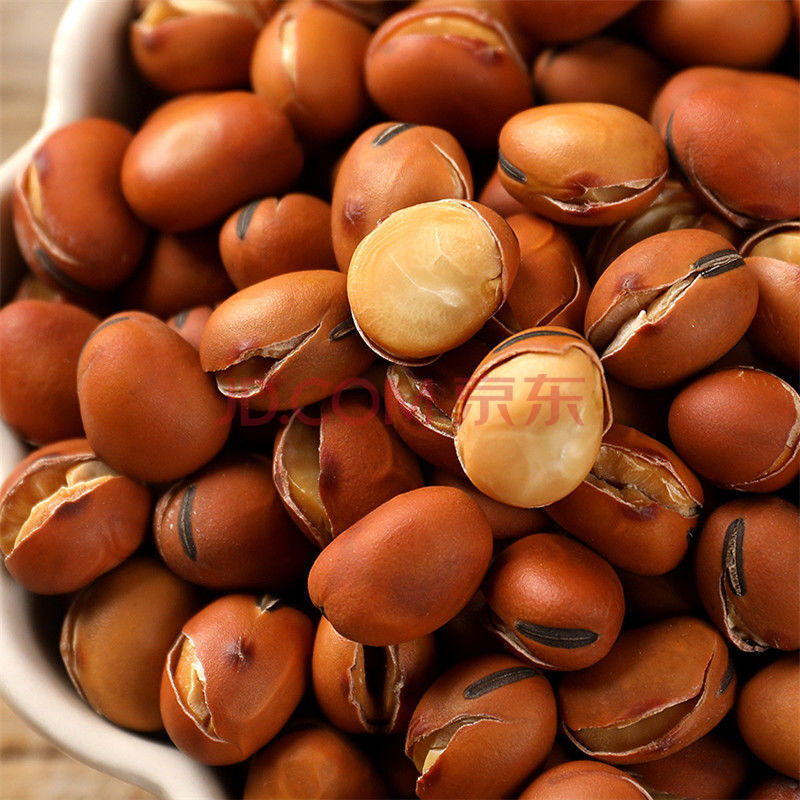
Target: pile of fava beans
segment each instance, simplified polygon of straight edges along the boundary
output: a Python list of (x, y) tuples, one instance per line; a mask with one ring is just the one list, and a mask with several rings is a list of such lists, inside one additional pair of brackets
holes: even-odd
[(529, 799), (800, 798), (800, 522), (797, 495), (800, 449), (800, 105), (797, 4), (782, 0), (421, 0), (414, 2), (142, 0), (132, 4), (128, 42), (148, 99), (138, 128), (99, 118), (74, 121), (43, 141), (15, 184), (13, 230), (29, 272), (0, 314), (0, 410), (6, 425), (34, 447), (0, 489), (0, 546), (8, 573), (31, 592), (56, 596), (64, 666), (79, 695), (111, 724), (167, 737), (190, 758), (222, 768), (236, 798), (524, 798)]

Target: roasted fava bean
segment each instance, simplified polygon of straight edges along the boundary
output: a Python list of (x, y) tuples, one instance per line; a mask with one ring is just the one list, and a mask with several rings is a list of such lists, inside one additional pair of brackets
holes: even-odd
[(796, 600), (800, 594), (800, 513), (795, 505), (775, 497), (751, 497), (726, 503), (712, 513), (703, 526), (696, 550), (695, 573), (698, 592), (709, 617), (734, 645), (745, 652), (762, 652), (770, 648), (793, 650), (800, 648), (800, 619)]
[(619, 633), (625, 610), (622, 586), (612, 567), (602, 558), (586, 547), (562, 535), (543, 533), (528, 536), (513, 543), (496, 558), (485, 580), (483, 590), (489, 606), (492, 629), (519, 657), (544, 669), (559, 670), (578, 670), (594, 664), (608, 653)]
[(237, 292), (215, 310), (205, 327), (200, 347), (201, 362), (205, 371), (213, 373), (219, 390), (228, 397), (247, 401), (250, 407), (259, 410), (290, 409), (316, 402), (333, 394), (345, 380), (355, 377), (368, 368), (374, 357), (356, 334), (347, 300), (345, 275), (328, 270), (305, 270), (276, 276)]
[(650, 794), (635, 780), (620, 769), (595, 761), (582, 760), (578, 761), (568, 761), (551, 768), (537, 776), (520, 795), (520, 800), (647, 800), (653, 800)]
[(95, 329), (84, 347), (78, 365), (78, 392), (83, 422), (88, 440), (97, 454), (113, 468), (135, 479), (154, 482), (175, 480), (203, 466), (223, 447), (230, 429), (225, 399), (216, 392), (213, 382), (203, 373), (196, 350), (178, 334), (157, 318), (140, 312), (125, 311), (108, 318)]
[(229, 764), (243, 761), (271, 740), (286, 722), (299, 702), (306, 686), (314, 628), (307, 616), (274, 598), (239, 594), (223, 596), (200, 611), (187, 621), (167, 657), (162, 676), (160, 699), (161, 713), (167, 733), (178, 748), (196, 760), (206, 764)]
[(179, 482), (164, 493), (156, 506), (153, 527), (156, 543), (163, 560), (176, 574), (193, 583), (217, 590), (254, 589), (276, 592), (284, 589), (300, 578), (311, 559), (311, 550), (284, 510), (274, 486), (269, 460), (253, 453), (220, 456), (199, 472)]
[(549, 505), (573, 491), (588, 474), (597, 456), (603, 434), (611, 423), (610, 412), (602, 367), (594, 351), (582, 336), (565, 328), (543, 327), (521, 332), (498, 345), (481, 361), (459, 396), (453, 412), (456, 450), (466, 475), (480, 491), (501, 502), (528, 508)]
[(394, 212), (360, 242), (353, 254), (347, 276), (347, 292), (355, 324), (367, 344), (380, 355), (399, 363), (423, 363), (464, 343), (480, 330), (507, 298), (519, 266), (519, 247), (512, 231), (500, 216), (480, 204), (461, 200), (441, 200), (417, 205)]
[(139, 217), (155, 227), (168, 232), (179, 232), (198, 228), (211, 223), (230, 213), (238, 206), (257, 197), (284, 191), (301, 172), (303, 155), (287, 118), (267, 100), (248, 92), (232, 92), (187, 94), (167, 102), (150, 115), (127, 148), (122, 165), (122, 185), (125, 198)]
[(131, 52), (139, 70), (152, 85), (169, 94), (243, 87), (247, 84), (251, 54), (260, 30), (272, 10), (272, 4), (248, 0), (217, 0), (211, 3), (200, 0), (154, 0), (147, 4), (141, 16), (130, 25)]
[(529, 109), (509, 118), (499, 135), (499, 168), (502, 182), (508, 192), (533, 212), (560, 223), (591, 226), (611, 224), (635, 215), (649, 205), (658, 195), (666, 178), (668, 163), (667, 151), (652, 126), (632, 111), (611, 104), (586, 102), (550, 104)]
[(709, 732), (733, 706), (736, 684), (735, 673), (723, 638), (710, 625), (697, 619), (679, 617), (623, 632), (605, 658), (585, 670), (565, 674), (559, 688), (559, 701), (564, 729), (571, 741), (584, 753), (612, 764), (643, 763), (667, 756), (687, 746)]
[(445, 128), (470, 147), (487, 148), (494, 146), (498, 132), (507, 118), (530, 105), (532, 98), (526, 66), (509, 34), (496, 17), (476, 9), (441, 6), (433, 9), (416, 7), (395, 14), (374, 33), (365, 57), (365, 75), (368, 91), (374, 102), (390, 117)]
[(274, 484), (288, 512), (311, 542), (321, 548), (368, 513), (395, 495), (423, 486), (423, 479), (417, 460), (395, 433), (380, 417), (380, 405), (374, 395), (361, 391), (343, 391), (322, 402), (318, 416), (309, 417), (306, 410), (296, 411), (276, 438), (273, 465)]
[(174, 575), (159, 562), (134, 557), (85, 588), (73, 599), (63, 623), (60, 647), (61, 655), (72, 683), (83, 699), (97, 712), (116, 724), (136, 731), (155, 731), (163, 729), (159, 701), (160, 682), (165, 659), (183, 625), (199, 608), (198, 598), (192, 587)]
[(167, 325), (198, 350), (205, 326), (213, 310), (210, 306), (200, 305), (180, 311), (167, 320)]
[(74, 439), (48, 445), (32, 453), (11, 472), (0, 490), (0, 546), (8, 572), (30, 591), (42, 594), (62, 594), (80, 589), (130, 556), (143, 540), (150, 511), (150, 494), (146, 487), (117, 473), (96, 456), (85, 439)]
[(100, 320), (88, 311), (68, 303), (31, 299), (12, 302), (0, 310), (0, 414), (3, 420), (25, 440), (39, 444), (81, 435), (83, 431), (77, 393), (76, 370), (81, 349)]
[(468, 200), (472, 198), (473, 186), (469, 162), (459, 142), (449, 133), (439, 128), (402, 122), (389, 122), (372, 126), (359, 136), (344, 156), (333, 189), (331, 219), (333, 245), (339, 269), (347, 273), (353, 252), (361, 240), (376, 227), (379, 221), (395, 211), (421, 203), (450, 198)]
[(663, 574), (675, 568), (685, 555), (703, 505), (703, 492), (700, 482), (687, 466), (667, 446), (632, 428), (616, 424), (604, 436), (597, 459), (583, 483), (568, 496), (548, 507), (548, 514), (561, 526), (616, 565), (640, 574), (651, 575)]
[(350, 738), (325, 724), (313, 722), (294, 724), (254, 757), (250, 765), (244, 791), (244, 800), (274, 800), (279, 797), (285, 800), (372, 800), (388, 796), (383, 781), (373, 765)]
[(336, 267), (331, 238), (331, 208), (326, 202), (310, 195), (294, 193), (281, 197), (256, 200), (234, 212), (223, 225), (219, 235), (219, 249), (226, 271), (238, 290), (280, 274), (306, 269), (332, 269)]
[(757, 757), (774, 769), (796, 780), (800, 778), (800, 665), (798, 654), (785, 655), (762, 669), (742, 687), (736, 711), (738, 727), (747, 745)]
[(721, 370), (699, 378), (682, 390), (673, 401), (669, 413), (669, 431), (676, 450), (695, 471), (723, 488), (752, 492), (772, 492), (786, 486), (797, 476), (800, 469), (800, 396), (790, 385), (771, 373), (749, 367), (735, 367)]
[(338, 536), (320, 553), (309, 574), (308, 585), (310, 597), (340, 634), (356, 642), (379, 647), (407, 641), (430, 633), (455, 616), (475, 593), (488, 568), (492, 547), (491, 529), (480, 509), (465, 493), (449, 487), (423, 487), (397, 496), (377, 508)]
[(18, 178), (13, 197), (14, 230), (22, 254), (30, 269), (47, 283), (77, 298), (112, 289), (124, 281), (136, 268), (145, 246), (146, 228), (134, 215), (123, 197), (120, 179), (120, 167), (133, 135), (125, 127), (111, 120), (89, 118), (72, 123), (52, 133), (34, 152), (31, 162)]
[(406, 736), (406, 753), (414, 762), (420, 775), (415, 786), (419, 798), (498, 798), (510, 796), (549, 753), (555, 738), (557, 720), (555, 700), (548, 681), (538, 670), (508, 656), (492, 654), (469, 659), (450, 669), (427, 690), (414, 711)]
[(757, 309), (758, 291), (756, 278), (729, 242), (717, 234), (703, 230), (673, 230), (648, 237), (624, 252), (600, 276), (589, 298), (585, 318), (586, 336), (601, 355), (603, 366), (615, 377), (627, 384), (641, 388), (660, 388), (672, 385), (711, 364), (733, 347), (745, 333)]
[(312, 677), (315, 696), (322, 712), (340, 730), (350, 733), (388, 734), (405, 731), (414, 708), (434, 676), (436, 652), (433, 636), (428, 635), (395, 645), (371, 647), (351, 641), (340, 635), (323, 616), (319, 622), (312, 657)]
[(367, 106), (367, 99), (363, 81), (364, 59), (371, 32), (366, 25), (336, 7), (319, 3), (293, 3), (284, 5), (262, 30), (253, 52), (250, 74), (254, 91), (270, 100), (285, 113), (295, 128), (304, 138), (314, 140), (331, 140), (349, 132), (363, 116)]

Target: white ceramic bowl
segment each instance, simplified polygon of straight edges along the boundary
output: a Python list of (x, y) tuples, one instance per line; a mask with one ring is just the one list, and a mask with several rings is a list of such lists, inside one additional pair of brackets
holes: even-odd
[[(51, 742), (80, 761), (146, 789), (168, 800), (217, 800), (228, 796), (216, 772), (190, 760), (165, 741), (131, 733), (109, 723), (80, 700), (69, 682), (57, 651), (61, 608), (59, 599), (36, 598), (17, 585), (0, 567), (0, 692), (14, 709)], [(135, 115), (130, 88), (134, 84), (125, 55), (127, 23), (132, 9), (131, 0), (72, 0), (64, 13), (55, 36), (49, 69), (47, 99), (41, 127), (30, 141), (0, 166), (0, 259), (3, 289), (7, 293), (22, 269), (13, 239), (10, 202), (13, 181), (37, 145), (49, 132), (69, 122), (87, 116), (105, 116), (129, 123)], [(26, 453), (19, 441), (0, 423), (0, 481)]]

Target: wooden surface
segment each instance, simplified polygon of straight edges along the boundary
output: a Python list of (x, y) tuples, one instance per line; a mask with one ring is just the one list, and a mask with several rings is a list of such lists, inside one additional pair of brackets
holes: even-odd
[[(58, 18), (66, 4), (66, 0), (0, 0), (0, 162), (15, 151), (38, 127), (44, 103), (46, 72), (50, 43)], [(136, 787), (105, 775), (64, 755), (36, 733), (0, 699), (0, 799), (13, 800), (145, 800), (154, 796)]]

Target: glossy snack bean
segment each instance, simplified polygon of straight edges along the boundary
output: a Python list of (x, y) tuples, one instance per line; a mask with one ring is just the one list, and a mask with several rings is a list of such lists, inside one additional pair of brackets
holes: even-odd
[(308, 723), (301, 721), (291, 726), (252, 759), (244, 789), (244, 800), (272, 800), (279, 797), (288, 800), (369, 800), (387, 797), (387, 790), (374, 766), (351, 738), (326, 725), (315, 722)]
[(541, 533), (522, 538), (505, 548), (494, 561), (484, 583), (483, 590), (488, 604), (491, 628), (515, 655), (544, 669), (557, 670), (575, 670), (587, 667), (603, 658), (611, 648), (621, 628), (625, 607), (622, 587), (612, 567), (602, 558), (581, 544), (559, 534)]
[(136, 731), (156, 731), (162, 729), (159, 699), (161, 675), (166, 657), (183, 625), (199, 608), (198, 596), (191, 586), (175, 576), (159, 562), (143, 558), (132, 558), (83, 589), (72, 601), (63, 622), (60, 646), (61, 656), (71, 681), (80, 695), (94, 710), (116, 724)]
[(739, 730), (746, 743), (756, 756), (774, 769), (796, 780), (800, 778), (800, 666), (797, 653), (783, 656), (757, 672), (742, 688), (736, 710), (736, 714)]
[(493, 211), (474, 202), (459, 200), (439, 200), (396, 211), (384, 220), (360, 242), (353, 254), (347, 275), (347, 293), (357, 329), (367, 344), (381, 356), (401, 364), (423, 363), (464, 343), (480, 330), (507, 298), (519, 266), (519, 245), (507, 223)]
[(374, 646), (396, 644), (430, 633), (456, 615), (475, 593), (488, 567), (492, 548), (491, 530), (482, 511), (462, 491), (448, 487), (424, 487), (397, 496), (375, 509), (334, 539), (319, 555), (309, 573), (308, 586), (310, 598), (340, 634), (351, 640)]
[(618, 106), (602, 103), (581, 102), (549, 104), (528, 109), (508, 119), (499, 135), (499, 171), (504, 188), (531, 211), (561, 223), (590, 226), (607, 225), (632, 216), (645, 208), (658, 196), (667, 174), (668, 158), (666, 149), (651, 125), (634, 113)]
[(219, 251), (226, 270), (238, 290), (279, 274), (305, 269), (332, 269), (336, 267), (331, 238), (331, 208), (325, 201), (307, 194), (293, 193), (282, 197), (257, 200), (237, 210), (226, 221), (219, 232)]
[(320, 548), (375, 508), (396, 495), (423, 486), (423, 478), (416, 458), (382, 419), (379, 398), (367, 392), (347, 390), (323, 401), (319, 409), (305, 409), (295, 412), (276, 438), (273, 462), (273, 478), (279, 496), (291, 516), (309, 539)]
[(698, 479), (676, 454), (656, 440), (632, 428), (615, 423), (604, 437), (596, 460), (585, 480), (574, 492), (548, 507), (548, 514), (561, 526), (616, 565), (640, 574), (655, 575), (666, 573), (676, 567), (685, 555), (702, 509), (704, 499), (702, 487)]
[(134, 215), (123, 197), (120, 179), (120, 168), (132, 138), (131, 132), (116, 121), (88, 117), (53, 131), (37, 148), (30, 163), (18, 177), (13, 196), (14, 229), (21, 253), (29, 267), (44, 281), (76, 298), (110, 290), (126, 279), (136, 268), (145, 246), (146, 228)]
[(365, 78), (370, 97), (385, 114), (393, 118), (442, 127), (452, 133), (468, 146), (487, 149), (494, 146), (498, 132), (507, 118), (530, 105), (532, 100), (526, 66), (512, 39), (497, 18), (485, 12), (468, 8), (442, 7), (433, 9), (416, 7), (395, 13), (374, 33), (365, 57)]
[(745, 652), (762, 652), (770, 648), (793, 650), (800, 648), (800, 617), (797, 605), (800, 587), (800, 513), (796, 506), (777, 497), (747, 497), (728, 502), (718, 507), (704, 523), (697, 545), (694, 564), (698, 592), (709, 617), (734, 645)]
[(191, 582), (214, 590), (256, 589), (273, 592), (283, 590), (300, 578), (311, 559), (311, 550), (284, 510), (274, 486), (269, 459), (255, 454), (227, 454), (217, 458), (203, 469), (169, 488), (158, 501), (153, 520), (153, 532), (160, 555), (173, 572)]
[(471, 200), (473, 188), (470, 164), (459, 142), (448, 132), (440, 128), (403, 122), (384, 122), (370, 127), (356, 139), (344, 155), (334, 183), (331, 211), (331, 222), (333, 245), (339, 269), (347, 273), (353, 252), (360, 241), (373, 230), (380, 220), (397, 210), (421, 203), (447, 198)]
[(571, 741), (584, 753), (612, 764), (643, 763), (667, 756), (689, 745), (714, 728), (734, 704), (736, 684), (735, 672), (723, 638), (710, 625), (695, 618), (678, 617), (623, 632), (605, 658), (585, 670), (566, 674), (561, 681), (558, 694), (563, 728)]
[(370, 28), (349, 14), (333, 6), (317, 3), (284, 4), (261, 31), (252, 56), (250, 78), (255, 93), (266, 97), (284, 112), (300, 135), (306, 139), (327, 141), (341, 136), (353, 129), (364, 115), (368, 105), (364, 83), (364, 57), (370, 38)]
[(520, 796), (520, 800), (652, 800), (651, 796), (636, 780), (619, 769), (596, 761), (582, 760), (580, 761), (566, 761), (543, 772), (528, 785)]
[(442, 675), (425, 693), (414, 711), (406, 737), (406, 753), (414, 762), (420, 775), (415, 786), (419, 798), (497, 798), (511, 796), (525, 779), (547, 756), (555, 738), (557, 720), (555, 698), (547, 680), (538, 670), (508, 656), (492, 654), (465, 660)]
[(24, 440), (39, 444), (81, 435), (83, 431), (78, 403), (76, 373), (81, 348), (100, 320), (93, 314), (69, 303), (28, 299), (11, 302), (0, 311), (0, 417)]
[(147, 118), (126, 151), (122, 166), (122, 186), (125, 197), (138, 216), (152, 226), (168, 232), (179, 232), (198, 228), (220, 219), (242, 204), (257, 197), (284, 191), (299, 176), (303, 163), (303, 155), (288, 119), (267, 100), (248, 92), (227, 92), (190, 94), (168, 101)]
[(324, 715), (340, 730), (350, 733), (390, 734), (405, 731), (414, 708), (435, 675), (436, 649), (433, 636), (428, 635), (398, 644), (384, 647), (370, 647), (349, 640), (337, 633), (329, 621), (322, 616), (318, 625), (312, 657), (312, 678), (315, 697)]
[(212, 3), (153, 0), (129, 28), (130, 49), (137, 67), (150, 84), (169, 94), (243, 87), (247, 85), (251, 55), (260, 30), (273, 9), (275, 3), (232, 0)]
[(315, 402), (333, 394), (347, 380), (355, 377), (368, 368), (374, 357), (356, 334), (346, 296), (346, 279), (341, 273), (325, 270), (304, 270), (277, 276), (255, 284), (233, 295), (215, 310), (205, 327), (200, 347), (200, 357), (204, 370), (213, 373), (218, 389), (228, 397), (247, 402), (251, 409), (271, 411), (298, 407)]
[(160, 699), (161, 712), (166, 730), (174, 744), (184, 753), (205, 764), (230, 764), (245, 760), (274, 737), (292, 714), (306, 688), (313, 633), (312, 623), (304, 614), (272, 597), (238, 594), (223, 596), (204, 608), (187, 621), (167, 657), (162, 675)]
[(599, 32), (636, 6), (639, 0), (589, 0), (578, 5), (565, 6), (561, 0), (503, 0), (503, 4), (511, 16), (527, 33), (538, 41), (549, 42), (563, 42), (581, 39)]
[(151, 498), (146, 487), (116, 472), (96, 456), (85, 439), (74, 439), (50, 444), (31, 453), (10, 473), (0, 489), (0, 545), (6, 570), (28, 590), (42, 594), (63, 594), (80, 589), (102, 574), (115, 567), (134, 552), (143, 540), (150, 512)]
[(577, 487), (589, 472), (599, 451), (602, 434), (612, 424), (602, 367), (594, 351), (580, 335), (567, 329), (553, 326), (529, 329), (513, 336), (494, 348), (480, 363), (461, 392), (453, 412), (456, 450), (465, 473), (477, 488), (496, 500), (525, 508), (541, 507), (559, 500)]
[(752, 492), (773, 492), (791, 483), (800, 471), (800, 396), (789, 384), (769, 372), (749, 367), (732, 367), (708, 374), (689, 384), (675, 398), (669, 410), (669, 431), (676, 450), (695, 471), (723, 488)]
[(196, 350), (163, 322), (142, 312), (125, 311), (108, 318), (95, 329), (83, 349), (78, 366), (78, 393), (86, 436), (96, 453), (113, 468), (135, 479), (153, 482), (175, 480), (203, 466), (219, 451), (226, 441), (230, 427), (225, 400), (215, 389), (213, 382), (203, 373)]
[(604, 367), (618, 380), (638, 388), (661, 388), (672, 385), (716, 361), (736, 344), (746, 331), (756, 311), (758, 294), (756, 278), (727, 240), (715, 233), (703, 230), (673, 230), (651, 236), (630, 247), (605, 270), (596, 283), (589, 298), (585, 319), (586, 336), (601, 356)]

